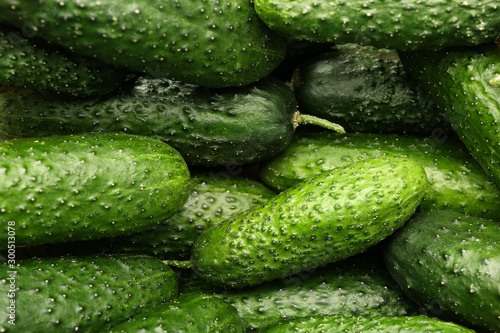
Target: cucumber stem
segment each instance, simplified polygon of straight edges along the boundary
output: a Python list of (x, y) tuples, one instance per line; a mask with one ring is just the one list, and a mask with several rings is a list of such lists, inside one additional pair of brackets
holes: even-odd
[(192, 268), (192, 262), (189, 260), (185, 261), (173, 260), (165, 260), (162, 262), (166, 265), (173, 266), (178, 268), (187, 269)]
[(500, 87), (500, 74), (496, 74), (496, 76), (488, 82), (491, 84), (491, 85), (495, 87), (495, 88)]
[(345, 129), (340, 125), (318, 117), (311, 115), (306, 114), (302, 114), (298, 111), (296, 111), (293, 117), (293, 123), (295, 128), (300, 125), (304, 124), (308, 124), (315, 125), (328, 129), (332, 130), (339, 133), (344, 134), (346, 133)]

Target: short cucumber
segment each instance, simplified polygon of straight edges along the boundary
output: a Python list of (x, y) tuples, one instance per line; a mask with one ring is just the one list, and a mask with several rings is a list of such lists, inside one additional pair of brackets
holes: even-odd
[(350, 133), (343, 135), (335, 135), (325, 132), (312, 132), (310, 133), (297, 133), (292, 143), (281, 153), (260, 165), (259, 173), (262, 180), (269, 187), (278, 191), (282, 191), (320, 172), (351, 163), (358, 160), (388, 155), (406, 156), (415, 160), (424, 167), (429, 181), (427, 190), (419, 206), (419, 210), (453, 209), (455, 211), (488, 218), (494, 218), (500, 215), (500, 191), (488, 177), (479, 164), (469, 153), (461, 141), (452, 134), (435, 138), (426, 136), (364, 133)]
[(49, 135), (88, 132), (124, 132), (157, 138), (168, 143), (180, 152), (189, 165), (223, 166), (252, 163), (271, 157), (282, 150), (291, 142), (296, 126), (307, 121), (297, 110), (297, 102), (291, 89), (282, 81), (270, 78), (249, 86), (223, 89), (210, 89), (175, 81), (145, 77), (140, 77), (132, 81), (119, 93), (100, 98), (84, 99), (66, 99), (44, 94), (22, 91), (5, 91), (0, 94), (0, 137), (40, 137)]
[(400, 52), (401, 59), (411, 75), (426, 89), (450, 120), (451, 124), (470, 152), (492, 178), (498, 187), (500, 187), (500, 103), (500, 86), (495, 83), (500, 74), (500, 51), (495, 43), (490, 43), (478, 47), (456, 48), (433, 52)]
[(426, 190), (427, 178), (424, 169), (413, 160), (400, 157), (386, 157), (361, 161), (314, 176), (279, 194), (265, 203), (227, 220), (203, 232), (194, 244), (190, 261), (181, 263), (171, 263), (175, 265), (191, 265), (197, 274), (208, 281), (228, 287), (241, 287), (288, 276), (354, 255), (378, 243), (399, 228), (414, 212)]
[(402, 50), (425, 49), (435, 49), (459, 45), (469, 46), (493, 41), (500, 36), (500, 11), (497, 0), (468, 1), (458, 0), (404, 0), (349, 0), (305, 0), (299, 1), (277, 0), (255, 0), (255, 8), (260, 18), (272, 29), (294, 37), (312, 41), (333, 42), (339, 44), (350, 43)]
[[(167, 218), (180, 209), (188, 198), (190, 174), (185, 162), (177, 151), (160, 140), (120, 133), (102, 133), (96, 134), (58, 136), (36, 139), (13, 139), (0, 142), (0, 223), (2, 230), (15, 229), (16, 245), (32, 245), (74, 240), (86, 240), (128, 234), (148, 229)], [(8, 233), (2, 232), (0, 238), (2, 246), (7, 246)]]
[(124, 81), (125, 77), (122, 73), (123, 71), (90, 59), (69, 54), (66, 50), (49, 45), (42, 40), (35, 38), (29, 38), (21, 31), (0, 25), (0, 86), (15, 87), (54, 92), (67, 95), (79, 96), (100, 95), (107, 93), (115, 89)]
[[(193, 280), (184, 283), (180, 282), (180, 294), (197, 294), (204, 293), (217, 295), (236, 308), (248, 331), (256, 331), (279, 320), (299, 317), (303, 318), (318, 315), (335, 315), (372, 317), (381, 315), (394, 316), (415, 315), (419, 310), (416, 305), (406, 297), (387, 271), (379, 253), (370, 254), (363, 253), (335, 263), (316, 269), (299, 273), (290, 277), (267, 282), (259, 285), (238, 289), (224, 290), (217, 286), (212, 286), (201, 280)], [(373, 260), (375, 254), (377, 259)]]
[(421, 315), (417, 316), (381, 316), (372, 318), (359, 316), (348, 317), (335, 315), (336, 316), (315, 316), (307, 318), (298, 318), (282, 320), (276, 323), (262, 329), (258, 333), (273, 333), (296, 332), (301, 333), (340, 332), (350, 333), (365, 332), (378, 332), (389, 333), (410, 332), (423, 333), (421, 332), (434, 333), (474, 333), (475, 331), (452, 322), (444, 321), (434, 317), (429, 317)]
[(197, 333), (206, 332), (235, 333), (244, 333), (245, 329), (236, 309), (216, 296), (210, 295), (182, 295), (177, 298), (163, 305), (157, 306), (147, 310), (112, 328), (109, 332), (114, 333), (147, 332), (162, 332)]
[(21, 28), (28, 33), (52, 42), (84, 56), (134, 71), (146, 72), (155, 77), (163, 77), (204, 86), (216, 87), (245, 85), (266, 77), (283, 60), (286, 50), (286, 42), (284, 37), (268, 28), (258, 17), (251, 1), (246, 0), (220, 1), (200, 1), (136, 0), (132, 3), (125, 3), (121, 0), (35, 1), (0, 0), (0, 21)]
[(410, 299), (423, 306), (427, 307), (437, 315), (483, 331), (500, 332), (500, 222), (478, 218), (447, 210), (418, 213), (391, 237), (386, 244), (385, 259), (390, 273)]
[[(0, 331), (18, 333), (60, 332), (103, 332), (137, 314), (164, 303), (176, 297), (178, 293), (178, 283), (173, 271), (156, 258), (144, 256), (115, 256), (83, 257), (68, 257), (21, 260), (12, 269), (5, 261), (0, 267), (1, 276), (0, 285), (0, 304), (3, 312), (0, 318)], [(12, 316), (6, 315), (6, 309)]]
[(404, 69), (395, 50), (379, 49), (349, 44), (337, 46), (309, 57), (297, 66), (291, 81), (301, 112), (317, 116), (340, 124), (349, 132), (427, 134), (451, 132), (451, 127), (448, 120), (427, 92), (414, 82)]

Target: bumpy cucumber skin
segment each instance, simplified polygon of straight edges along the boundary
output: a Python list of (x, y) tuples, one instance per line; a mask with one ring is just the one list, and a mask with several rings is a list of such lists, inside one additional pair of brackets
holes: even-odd
[(175, 299), (161, 306), (156, 307), (131, 318), (127, 321), (112, 328), (109, 333), (150, 332), (172, 332), (195, 333), (211, 332), (232, 333), (244, 333), (245, 329), (236, 309), (216, 296), (210, 295), (182, 295)]
[(389, 239), (385, 254), (385, 259), (390, 273), (410, 299), (421, 305), (433, 310), (441, 317), (450, 319), (465, 325), (493, 332), (500, 332), (500, 291), (499, 287), (500, 275), (500, 224), (495, 221), (473, 217), (451, 211), (419, 212)]
[(0, 331), (5, 332), (18, 332), (22, 333), (39, 332), (103, 332), (134, 315), (151, 307), (159, 305), (178, 296), (178, 283), (173, 271), (156, 258), (144, 256), (122, 256), (114, 255), (95, 257), (69, 257), (34, 259), (19, 261), (14, 270), (6, 264), (1, 265), (2, 279), (0, 283), (1, 296), (0, 303), (4, 309), (10, 305), (9, 290), (11, 281), (5, 279), (11, 275), (7, 271), (16, 271), (15, 280), (15, 326), (8, 323), (8, 315), (0, 316)]
[(500, 25), (499, 7), (497, 0), (473, 1), (452, 0), (448, 1), (419, 1), (415, 0), (401, 1), (372, 0), (368, 2), (364, 0), (341, 1), (315, 0), (298, 1), (276, 0), (255, 0), (255, 7), (258, 15), (271, 29), (299, 38), (322, 42), (333, 42), (338, 44), (353, 43), (381, 48), (388, 48), (402, 50), (425, 49), (437, 49), (449, 46), (474, 45), (492, 41), (499, 37)]
[(411, 332), (416, 332), (420, 333), (424, 332), (447, 333), (474, 333), (475, 331), (454, 323), (445, 321), (435, 318), (424, 316), (383, 316), (370, 318), (358, 316), (349, 317), (341, 316), (316, 316), (308, 318), (296, 318), (288, 320), (282, 320), (259, 331), (261, 333), (301, 332), (306, 333), (335, 332), (344, 332), (348, 333), (365, 332), (379, 332), (388, 333)]
[[(0, 142), (0, 224), (4, 230), (14, 221), (16, 232), (16, 245), (32, 245), (73, 240), (86, 240), (128, 234), (145, 230), (166, 219), (182, 207), (188, 197), (190, 173), (186, 164), (178, 152), (163, 142), (150, 138), (118, 133), (103, 133), (75, 136), (56, 136), (39, 139), (15, 139)], [(2, 233), (0, 238), (7, 246), (7, 233)]]
[(217, 295), (236, 308), (248, 331), (257, 331), (263, 327), (285, 318), (306, 317), (317, 315), (340, 315), (351, 316), (356, 315), (369, 317), (382, 315), (393, 316), (415, 315), (419, 310), (416, 305), (406, 297), (387, 271), (382, 260), (378, 260), (380, 253), (375, 253), (377, 260), (373, 260), (372, 254), (363, 253), (339, 262), (331, 264), (314, 270), (303, 272), (287, 278), (266, 282), (260, 285), (237, 289), (230, 289), (226, 290), (208, 285), (199, 280), (194, 280), (180, 285), (181, 294), (194, 294), (205, 293)]
[(102, 95), (116, 89), (124, 80), (125, 76), (116, 68), (82, 57), (69, 55), (65, 50), (46, 45), (43, 40), (27, 38), (22, 32), (0, 25), (0, 86), (27, 88), (36, 90), (47, 91), (76, 96)]
[(252, 163), (269, 158), (283, 150), (292, 140), (294, 133), (293, 115), (297, 110), (297, 102), (291, 89), (281, 81), (269, 78), (248, 86), (222, 89), (209, 89), (174, 81), (144, 77), (140, 77), (121, 93), (101, 98), (70, 100), (42, 94), (23, 91), (5, 91), (0, 94), (0, 137), (8, 138), (17, 137), (41, 137), (50, 135), (89, 132), (123, 132), (157, 138), (168, 143), (180, 152), (189, 165), (224, 166)]
[(241, 287), (288, 276), (354, 255), (378, 243), (396, 230), (413, 214), (427, 188), (427, 177), (422, 167), (412, 160), (404, 158), (386, 157), (378, 159), (365, 160), (312, 177), (269, 200), (266, 204), (256, 207), (223, 222), (203, 232), (193, 246), (191, 261), (196, 273), (208, 281), (228, 287)]
[(401, 52), (400, 57), (411, 75), (428, 91), (439, 106), (446, 114), (455, 130), (470, 152), (474, 156), (498, 187), (500, 187), (500, 87), (492, 83), (500, 74), (500, 53), (498, 47), (493, 43), (474, 48), (455, 48), (437, 52)]
[(500, 191), (489, 178), (476, 160), (472, 157), (459, 139), (453, 136), (434, 138), (429, 137), (391, 134), (351, 133), (344, 135), (338, 135), (326, 132), (313, 132), (311, 133), (297, 133), (293, 141), (283, 152), (262, 164), (259, 169), (260, 178), (269, 187), (279, 192), (296, 185), (301, 181), (323, 171), (348, 164), (358, 160), (389, 155), (405, 156), (413, 159), (423, 166), (428, 177), (428, 188), (419, 206), (419, 210), (428, 210), (451, 209), (459, 212), (486, 218), (494, 218), (500, 215)]
[(156, 77), (163, 77), (205, 86), (218, 87), (245, 85), (265, 77), (282, 61), (286, 51), (286, 40), (261, 22), (255, 12), (252, 1), (233, 1), (229, 2), (209, 1), (139, 1), (126, 5), (120, 0), (105, 0), (101, 1), (85, 0), (60, 2), (46, 1), (1, 0), (0, 5), (0, 20), (85, 56), (110, 64), (148, 73)]
[(395, 133), (416, 134), (429, 134), (438, 130), (452, 132), (448, 121), (427, 92), (414, 82), (405, 71), (396, 51), (351, 45), (341, 45), (309, 58), (297, 67), (292, 82), (301, 113), (311, 114), (342, 125), (347, 132)]

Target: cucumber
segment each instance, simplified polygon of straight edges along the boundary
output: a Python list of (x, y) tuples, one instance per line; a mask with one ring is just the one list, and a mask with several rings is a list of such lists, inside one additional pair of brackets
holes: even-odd
[(417, 210), (426, 210), (451, 209), (455, 211), (487, 218), (494, 218), (500, 215), (500, 191), (485, 173), (479, 164), (469, 153), (461, 141), (452, 135), (435, 138), (413, 135), (358, 133), (350, 133), (342, 136), (324, 132), (297, 133), (293, 141), (283, 152), (260, 165), (259, 172), (262, 181), (269, 187), (277, 191), (282, 191), (318, 173), (363, 159), (391, 155), (405, 156), (416, 160), (425, 170), (429, 180), (427, 190)]
[(441, 211), (422, 212), (414, 216), (407, 224), (387, 240), (384, 258), (390, 273), (410, 299), (423, 306), (428, 308), (441, 318), (452, 320), (483, 331), (500, 332), (500, 222), (469, 216), (448, 210)]
[(218, 297), (209, 295), (181, 295), (180, 297), (160, 306), (157, 306), (144, 313), (139, 314), (131, 318), (127, 321), (116, 326), (111, 329), (109, 333), (144, 332), (173, 332), (192, 333), (213, 332), (230, 333), (245, 332), (242, 321), (235, 308), (228, 304)]
[(0, 331), (5, 332), (21, 333), (40, 332), (103, 332), (137, 314), (145, 311), (151, 307), (160, 305), (176, 297), (178, 293), (178, 283), (173, 271), (156, 258), (144, 256), (115, 256), (83, 257), (68, 257), (18, 260), (12, 269), (5, 261), (0, 267), (1, 274), (0, 287), (1, 294), (0, 303), (3, 310), (7, 309), (10, 315), (3, 314), (0, 318)]
[(428, 52), (400, 53), (401, 59), (411, 75), (431, 94), (433, 98), (450, 120), (453, 127), (470, 152), (474, 156), (498, 187), (500, 187), (500, 126), (499, 122), (500, 112), (500, 86), (495, 83), (500, 74), (500, 51), (494, 42), (477, 47), (447, 49), (439, 52)]
[(298, 1), (276, 0), (255, 0), (255, 9), (260, 18), (272, 29), (297, 38), (321, 42), (333, 42), (338, 44), (353, 43), (377, 47), (403, 50), (426, 49), (436, 49), (459, 45), (470, 46), (492, 41), (499, 37), (500, 23), (498, 0), (469, 1), (457, 0), (429, 0), (425, 1), (413, 0), (398, 1), (374, 0), (353, 0), (349, 1), (337, 0), (310, 0)]
[(301, 112), (317, 116), (342, 125), (347, 132), (426, 134), (452, 132), (449, 122), (426, 91), (416, 84), (406, 72), (395, 50), (379, 49), (349, 44), (350, 45), (339, 45), (310, 57), (297, 66), (292, 79), (292, 84)]
[(199, 276), (210, 282), (230, 288), (236, 288), (285, 277), (360, 253), (389, 236), (413, 214), (426, 189), (427, 179), (424, 169), (413, 160), (400, 157), (385, 157), (361, 161), (314, 176), (283, 192), (261, 205), (240, 214), (204, 231), (194, 244), (190, 261), (179, 262), (167, 261), (172, 265), (192, 267)]
[(156, 77), (163, 77), (204, 86), (221, 87), (245, 85), (266, 77), (284, 58), (286, 50), (286, 41), (284, 37), (265, 26), (257, 16), (252, 1), (242, 0), (228, 2), (210, 1), (176, 1), (158, 0), (153, 2), (144, 0), (126, 4), (119, 0), (84, 0), (59, 2), (38, 0), (34, 1), (0, 0), (0, 21), (23, 29), (28, 33), (64, 47), (74, 52), (112, 65), (124, 67), (130, 70), (144, 72)]
[(292, 140), (295, 128), (300, 124), (312, 120), (298, 113), (294, 94), (286, 84), (276, 79), (266, 79), (249, 86), (223, 89), (210, 89), (175, 81), (145, 77), (137, 77), (120, 93), (101, 98), (85, 99), (67, 99), (25, 91), (5, 91), (0, 94), (0, 137), (8, 138), (19, 137), (41, 137), (50, 135), (89, 132), (123, 132), (156, 138), (166, 142), (179, 151), (189, 165), (222, 166), (252, 163), (269, 158), (284, 149)]
[(125, 76), (115, 68), (90, 59), (69, 54), (65, 50), (48, 45), (42, 40), (26, 36), (20, 31), (0, 24), (0, 86), (27, 88), (36, 90), (47, 91), (68, 95), (80, 96), (99, 95), (110, 92), (118, 87), (124, 80)]
[(388, 333), (411, 332), (416, 332), (420, 333), (424, 332), (449, 333), (474, 333), (475, 331), (454, 323), (441, 320), (437, 318), (424, 316), (383, 316), (372, 318), (357, 316), (352, 317), (338, 316), (315, 316), (308, 318), (296, 318), (288, 320), (282, 320), (259, 331), (261, 333), (301, 332), (307, 333), (332, 332), (379, 332)]
[(419, 312), (418, 307), (407, 298), (389, 274), (379, 252), (359, 254), (347, 259), (316, 269), (299, 273), (290, 277), (267, 282), (259, 285), (238, 289), (232, 289), (224, 290), (219, 287), (210, 285), (200, 279), (192, 279), (179, 285), (181, 294), (213, 294), (223, 299), (236, 308), (248, 331), (256, 331), (279, 320), (299, 317), (304, 318), (317, 315), (335, 315), (371, 317), (380, 315), (395, 316), (413, 315)]
[[(0, 142), (0, 225), (3, 230), (15, 229), (15, 245), (33, 245), (74, 240), (85, 240), (129, 234), (148, 229), (169, 217), (182, 207), (188, 197), (190, 175), (186, 164), (178, 152), (166, 144), (155, 139), (120, 133), (102, 133), (76, 136), (56, 136), (40, 139), (14, 139)], [(7, 246), (8, 233), (0, 233), (1, 246)]]

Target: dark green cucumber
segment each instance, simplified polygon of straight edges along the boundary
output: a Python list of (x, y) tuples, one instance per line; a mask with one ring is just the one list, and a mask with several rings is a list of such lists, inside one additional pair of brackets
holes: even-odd
[(417, 0), (393, 1), (381, 0), (353, 0), (349, 1), (339, 0), (312, 0), (298, 1), (276, 0), (255, 0), (255, 8), (260, 18), (272, 29), (297, 38), (322, 42), (333, 42), (339, 44), (350, 43), (402, 50), (423, 49), (433, 49), (461, 45), (468, 46), (493, 41), (500, 36), (500, 11), (497, 0), (470, 1), (456, 0), (431, 0), (423, 1)]
[(160, 306), (155, 307), (133, 317), (127, 321), (116, 326), (111, 329), (109, 333), (151, 332), (207, 333), (211, 332), (230, 333), (244, 333), (245, 329), (236, 309), (216, 296), (206, 295), (181, 295), (180, 297)]
[(420, 333), (424, 332), (431, 333), (473, 333), (476, 331), (454, 323), (441, 320), (437, 318), (424, 316), (381, 316), (372, 318), (359, 316), (348, 317), (335, 315), (337, 316), (316, 316), (308, 318), (296, 318), (288, 320), (282, 320), (259, 331), (261, 333), (273, 333), (296, 332), (310, 333), (331, 332), (343, 332), (347, 333), (368, 332), (398, 333), (401, 332), (415, 332)]
[(144, 77), (139, 77), (120, 93), (100, 98), (70, 100), (45, 94), (22, 91), (5, 91), (0, 94), (0, 137), (41, 137), (49, 135), (88, 132), (124, 132), (157, 138), (168, 143), (179, 151), (190, 165), (227, 166), (237, 164), (245, 164), (269, 158), (284, 149), (292, 140), (295, 128), (304, 121), (304, 116), (298, 113), (294, 94), (286, 84), (276, 79), (267, 79), (250, 86), (221, 89), (210, 89), (174, 81)]
[(105, 65), (90, 59), (69, 54), (65, 50), (48, 45), (42, 40), (28, 37), (20, 31), (0, 25), (0, 86), (24, 88), (45, 91), (50, 91), (63, 94), (78, 96), (99, 95), (107, 93), (118, 87), (124, 80), (125, 76), (118, 70), (113, 67)]
[(370, 317), (382, 315), (397, 316), (412, 315), (418, 313), (419, 309), (413, 302), (409, 301), (389, 274), (382, 261), (380, 253), (376, 253), (376, 260), (372, 254), (363, 253), (333, 264), (313, 270), (300, 273), (290, 277), (267, 282), (260, 285), (237, 289), (224, 290), (207, 284), (202, 280), (193, 280), (180, 284), (180, 294), (197, 294), (204, 293), (217, 295), (236, 308), (248, 331), (255, 331), (284, 318), (288, 319), (298, 317), (302, 318), (317, 315), (338, 315), (351, 316), (356, 315)]
[[(169, 217), (182, 207), (188, 197), (190, 175), (186, 164), (178, 152), (163, 142), (151, 138), (117, 133), (102, 133), (76, 136), (56, 136), (40, 139), (14, 139), (0, 142), (0, 225), (3, 230), (15, 229), (16, 245), (32, 245), (73, 240), (86, 240), (128, 234), (148, 229)], [(7, 246), (8, 233), (1, 232), (1, 247)]]
[(458, 212), (489, 218), (494, 218), (500, 215), (500, 191), (488, 177), (476, 160), (472, 157), (459, 139), (453, 136), (434, 138), (429, 137), (391, 134), (350, 133), (345, 135), (332, 135), (326, 132), (315, 132), (313, 133), (297, 133), (293, 141), (282, 153), (260, 165), (259, 173), (262, 180), (267, 186), (277, 191), (282, 191), (297, 184), (305, 179), (323, 171), (348, 164), (358, 160), (389, 155), (407, 156), (417, 161), (424, 167), (429, 181), (427, 190), (419, 206), (420, 210), (452, 209)]
[(2, 315), (0, 319), (0, 331), (5, 332), (19, 333), (58, 332), (103, 332), (135, 315), (152, 307), (160, 305), (176, 297), (178, 292), (178, 283), (173, 271), (156, 258), (144, 256), (116, 256), (84, 257), (68, 257), (19, 260), (13, 269), (5, 262), (0, 267), (1, 277), (0, 284)]
[(306, 270), (325, 265), (359, 253), (376, 244), (394, 232), (412, 215), (426, 190), (427, 178), (424, 169), (412, 160), (400, 157), (386, 157), (361, 161), (314, 176), (258, 206), (225, 221), (204, 231), (194, 244), (190, 261), (172, 264), (191, 265), (198, 275), (208, 281), (228, 287), (241, 287), (288, 276)]
[(395, 51), (355, 45), (339, 45), (333, 48), (310, 57), (297, 67), (292, 80), (293, 87), (301, 112), (317, 116), (340, 124), (349, 132), (428, 134), (439, 132), (452, 132), (451, 127), (443, 112), (439, 111), (435, 103), (427, 92), (414, 82), (406, 72)]
[(286, 42), (284, 37), (265, 26), (255, 12), (252, 1), (242, 0), (228, 2), (210, 1), (176, 1), (158, 0), (153, 2), (144, 0), (126, 4), (119, 0), (83, 0), (58, 2), (41, 0), (37, 1), (0, 0), (0, 21), (24, 29), (28, 33), (65, 47), (79, 54), (110, 64), (148, 73), (156, 77), (163, 77), (205, 86), (216, 87), (244, 85), (266, 77), (282, 60), (286, 51)]
[(390, 273), (410, 299), (423, 306), (427, 307), (439, 316), (471, 327), (494, 332), (500, 332), (500, 222), (473, 217), (447, 210), (442, 211), (424, 212), (417, 214), (388, 240), (385, 256), (386, 263)]
[(436, 52), (428, 52), (400, 53), (401, 59), (411, 75), (426, 89), (450, 120), (451, 124), (470, 152), (482, 166), (488, 175), (490, 175), (498, 187), (500, 186), (500, 87), (497, 83), (500, 76), (500, 50), (496, 44), (492, 43), (473, 48), (457, 48)]

